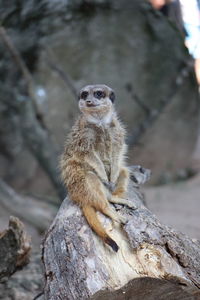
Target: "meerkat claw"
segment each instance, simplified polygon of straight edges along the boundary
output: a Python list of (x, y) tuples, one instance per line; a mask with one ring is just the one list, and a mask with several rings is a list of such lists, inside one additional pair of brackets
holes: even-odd
[(120, 216), (120, 220), (123, 225), (125, 225), (128, 221), (129, 220), (125, 217), (121, 215)]

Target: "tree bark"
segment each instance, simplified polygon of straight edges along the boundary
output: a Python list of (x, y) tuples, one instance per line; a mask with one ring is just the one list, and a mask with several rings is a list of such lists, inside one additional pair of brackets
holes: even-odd
[[(176, 231), (161, 223), (143, 204), (143, 196), (135, 183), (130, 183), (128, 197), (138, 208), (134, 210), (120, 205), (114, 205), (117, 210), (128, 218), (127, 224), (123, 227), (112, 227), (110, 221), (102, 215), (99, 216), (109, 234), (117, 243), (120, 248), (116, 254), (94, 234), (87, 224), (79, 208), (68, 199), (64, 200), (58, 213), (46, 235), (43, 246), (43, 261), (45, 269), (45, 286), (44, 291), (45, 299), (51, 300), (98, 299), (132, 299), (131, 294), (136, 299), (198, 299), (199, 295), (200, 279), (200, 242), (190, 239), (185, 235)], [(140, 183), (145, 181), (146, 171), (142, 168), (136, 168), (133, 173), (135, 180)]]

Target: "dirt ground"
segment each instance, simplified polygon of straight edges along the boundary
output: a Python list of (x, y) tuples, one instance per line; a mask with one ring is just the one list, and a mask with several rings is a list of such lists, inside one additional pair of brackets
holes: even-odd
[(146, 187), (143, 189), (145, 194), (146, 202), (149, 209), (158, 217), (160, 221), (186, 234), (192, 238), (200, 239), (200, 173), (198, 175), (189, 180), (174, 184), (167, 185), (158, 187)]

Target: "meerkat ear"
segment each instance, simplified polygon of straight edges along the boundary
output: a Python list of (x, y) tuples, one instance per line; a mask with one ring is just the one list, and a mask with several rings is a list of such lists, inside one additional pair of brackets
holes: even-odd
[(113, 103), (115, 100), (115, 93), (112, 91), (109, 96), (110, 99)]

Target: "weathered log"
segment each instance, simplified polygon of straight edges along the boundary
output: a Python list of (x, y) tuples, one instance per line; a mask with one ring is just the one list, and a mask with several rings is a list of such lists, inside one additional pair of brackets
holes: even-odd
[(27, 264), (29, 260), (30, 250), (31, 248), (30, 243), (30, 239), (24, 230), (23, 224), (18, 218), (14, 217), (10, 217), (9, 224), (9, 228), (0, 233), (0, 282), (2, 282), (9, 278), (15, 271)]
[[(103, 216), (99, 215), (110, 236), (115, 240), (120, 248), (116, 254), (94, 234), (87, 224), (79, 208), (68, 199), (64, 200), (58, 213), (45, 238), (43, 248), (43, 259), (45, 270), (45, 286), (44, 291), (45, 299), (51, 300), (93, 299), (171, 299), (198, 299), (199, 295), (200, 279), (200, 242), (190, 239), (185, 235), (174, 230), (162, 224), (158, 220), (142, 203), (143, 197), (136, 184), (130, 183), (128, 197), (138, 208), (134, 210), (120, 205), (114, 205), (117, 210), (128, 218), (128, 222), (123, 228), (112, 227), (111, 222)], [(144, 182), (146, 171), (142, 168), (136, 168), (133, 175), (137, 182)], [(152, 298), (144, 298), (150, 292)]]

